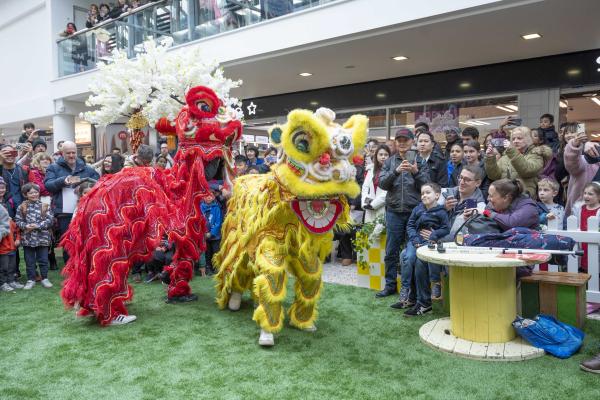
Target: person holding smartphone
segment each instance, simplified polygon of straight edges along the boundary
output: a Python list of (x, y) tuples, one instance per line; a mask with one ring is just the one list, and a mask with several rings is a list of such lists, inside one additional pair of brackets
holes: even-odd
[[(385, 297), (393, 295), (397, 292), (397, 282), (398, 268), (400, 261), (400, 252), (402, 245), (405, 240), (407, 223), (413, 209), (419, 204), (421, 195), (420, 191), (422, 185), (430, 181), (427, 164), (419, 165), (416, 161), (416, 153), (411, 149), (414, 142), (414, 134), (409, 128), (401, 128), (395, 134), (395, 145), (397, 152), (388, 158), (383, 165), (379, 178), (379, 187), (387, 192), (385, 200), (386, 210), (386, 228), (387, 232), (386, 241), (385, 270), (385, 286), (383, 290), (377, 293), (375, 297)], [(408, 299), (410, 288), (403, 288), (401, 295)]]

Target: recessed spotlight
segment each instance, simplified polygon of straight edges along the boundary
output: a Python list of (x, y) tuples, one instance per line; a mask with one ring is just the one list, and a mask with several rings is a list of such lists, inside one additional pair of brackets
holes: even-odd
[(600, 99), (596, 97), (593, 97), (589, 99), (591, 99), (591, 100), (599, 106), (600, 106)]
[(409, 57), (401, 56), (395, 56), (391, 58), (396, 61), (401, 61), (409, 59), (407, 58)]
[(319, 104), (319, 102), (315, 101), (311, 101), (310, 104), (312, 106), (318, 106)]
[(567, 70), (567, 75), (572, 76), (577, 76), (581, 74), (581, 69), (578, 69), (574, 68), (576, 69), (571, 69)]
[(537, 39), (543, 37), (540, 34), (536, 33), (531, 33), (529, 34), (525, 34), (521, 36), (523, 39), (528, 40)]
[(307, 77), (311, 76), (314, 74), (307, 72), (302, 72), (298, 74), (300, 75), (298, 76)]
[(377, 92), (376, 97), (381, 99), (386, 98), (386, 94), (384, 93), (378, 93)]
[(568, 103), (562, 100), (560, 100), (559, 103), (559, 107), (562, 108), (568, 108)]
[(515, 112), (519, 110), (518, 106), (512, 105), (506, 105), (506, 108), (511, 109), (509, 110), (515, 111)]
[(353, 65), (347, 65), (343, 67), (346, 69), (353, 69), (356, 67)]
[(471, 87), (471, 83), (469, 82), (461, 82), (459, 85), (459, 87), (464, 89), (469, 88)]

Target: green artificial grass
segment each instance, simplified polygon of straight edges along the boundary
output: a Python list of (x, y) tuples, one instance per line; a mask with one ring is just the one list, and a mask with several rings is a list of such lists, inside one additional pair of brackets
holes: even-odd
[[(366, 399), (576, 399), (600, 399), (600, 376), (579, 371), (578, 363), (599, 351), (600, 322), (587, 321), (585, 344), (580, 353), (565, 361), (549, 356), (518, 363), (476, 361), (458, 358), (432, 349), (419, 342), (418, 329), (424, 322), (441, 316), (441, 310), (423, 318), (404, 319), (399, 311), (388, 307), (396, 298), (375, 299), (373, 290), (325, 284), (321, 302), (317, 333), (300, 332), (288, 326), (277, 336), (275, 348), (263, 349), (257, 345), (258, 329), (252, 319), (252, 304), (246, 293), (240, 312), (221, 311), (215, 306), (213, 283), (209, 278), (196, 278), (191, 284), (200, 301), (186, 304), (170, 305), (163, 302), (165, 294), (161, 284), (134, 284), (135, 296), (129, 309), (139, 320), (125, 326), (102, 328), (91, 318), (75, 318), (74, 312), (64, 310), (59, 297), (59, 275), (54, 271), (50, 276), (56, 287), (44, 290), (39, 284), (30, 292), (0, 293), (0, 399)], [(292, 297), (289, 289), (287, 305)]]

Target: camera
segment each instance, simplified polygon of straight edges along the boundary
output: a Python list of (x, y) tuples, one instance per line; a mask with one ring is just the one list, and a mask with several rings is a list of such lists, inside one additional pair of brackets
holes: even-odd
[(505, 146), (504, 145), (504, 138), (492, 138), (491, 141), (492, 146), (497, 148)]

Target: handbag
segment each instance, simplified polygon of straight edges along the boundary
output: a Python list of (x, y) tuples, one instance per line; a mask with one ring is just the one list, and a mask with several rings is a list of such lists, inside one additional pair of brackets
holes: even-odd
[(519, 316), (514, 320), (512, 324), (518, 334), (535, 347), (540, 348), (553, 355), (559, 358), (568, 358), (579, 350), (583, 343), (584, 333), (577, 328), (568, 324), (559, 321), (552, 316), (540, 314), (533, 319), (525, 319)]

